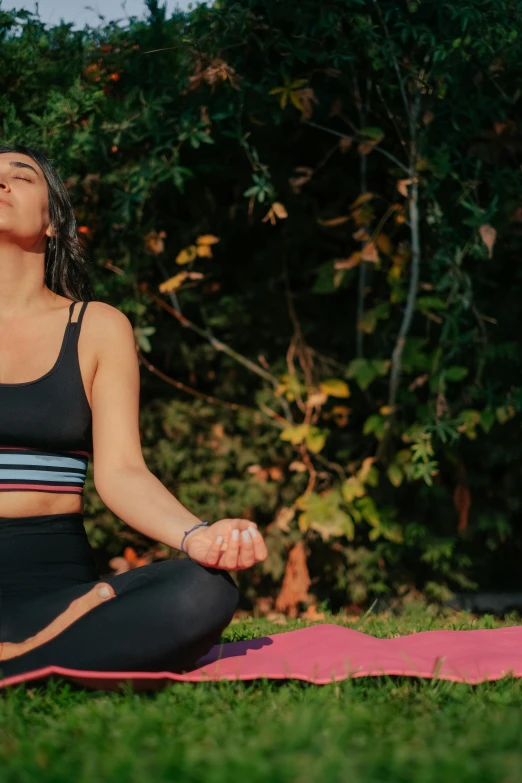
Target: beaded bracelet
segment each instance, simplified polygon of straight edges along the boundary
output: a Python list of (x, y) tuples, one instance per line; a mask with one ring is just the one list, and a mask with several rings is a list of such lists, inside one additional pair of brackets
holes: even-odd
[(188, 554), (184, 548), (184, 541), (187, 535), (195, 529), (201, 526), (208, 526), (209, 524), (207, 521), (196, 524), (194, 527), (186, 531), (181, 543), (181, 551), (188, 555)]

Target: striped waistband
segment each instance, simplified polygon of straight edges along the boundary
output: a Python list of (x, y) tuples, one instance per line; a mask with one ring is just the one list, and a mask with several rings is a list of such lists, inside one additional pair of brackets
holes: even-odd
[(90, 457), (89, 452), (80, 450), (54, 451), (23, 447), (0, 446), (0, 491), (39, 491), (82, 494)]

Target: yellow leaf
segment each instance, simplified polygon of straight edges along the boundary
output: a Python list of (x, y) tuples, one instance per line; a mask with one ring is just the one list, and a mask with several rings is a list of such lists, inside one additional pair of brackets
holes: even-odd
[(380, 233), (376, 240), (376, 244), (379, 250), (386, 255), (391, 255), (392, 251), (392, 244), (390, 238), (386, 234)]
[(301, 100), (297, 94), (291, 91), (290, 96), (291, 101), (295, 107), (301, 111), (303, 110), (303, 104)]
[(488, 257), (492, 258), (493, 253), (492, 253), (497, 234), (496, 230), (490, 225), (485, 224), (479, 227), (479, 232), (481, 237), (488, 250)]
[(274, 519), (274, 522), (277, 527), (287, 533), (290, 532), (289, 522), (294, 518), (295, 514), (295, 508), (281, 507), (278, 510)]
[(176, 258), (176, 263), (181, 265), (182, 264), (186, 264), (192, 262), (196, 258), (197, 254), (197, 248), (195, 245), (191, 245), (181, 251)]
[(321, 225), (331, 227), (341, 225), (349, 221), (351, 217), (347, 216), (341, 216), (339, 217), (325, 220), (320, 218), (316, 221)]
[(187, 272), (184, 271), (177, 274), (166, 281), (160, 284), (159, 288), (160, 292), (165, 293), (177, 290), (181, 285), (187, 276)]
[(344, 380), (333, 378), (320, 383), (320, 391), (329, 396), (345, 398), (350, 396), (350, 390), (348, 384)]
[(353, 410), (345, 406), (333, 406), (330, 412), (337, 426), (340, 427), (346, 426), (348, 422), (349, 415)]
[(364, 312), (361, 318), (357, 324), (357, 328), (358, 330), (367, 334), (371, 334), (375, 331), (377, 324), (377, 319), (375, 309), (371, 309)]
[(350, 205), (349, 210), (353, 210), (365, 203), (374, 198), (374, 194), (370, 192), (366, 192), (359, 195), (355, 201)]
[(287, 217), (288, 215), (286, 209), (282, 203), (278, 202), (273, 202), (272, 207), (275, 213), (278, 218), (283, 219)]
[(284, 441), (288, 441), (294, 444), (298, 444), (302, 442), (308, 434), (310, 428), (308, 424), (302, 424), (286, 428), (280, 433), (280, 438)]
[(361, 467), (358, 471), (357, 476), (360, 481), (364, 483), (368, 476), (374, 462), (376, 458), (374, 457), (368, 457), (363, 460)]
[(334, 259), (334, 268), (337, 270), (345, 270), (350, 269), (355, 267), (359, 264), (361, 259), (361, 255), (360, 251), (355, 251), (346, 259)]
[(399, 269), (403, 267), (405, 264), (407, 260), (405, 256), (401, 254), (394, 254), (393, 256), (392, 254), (392, 259), (393, 265), (399, 268)]
[(307, 469), (306, 464), (299, 460), (294, 460), (289, 464), (288, 468), (290, 471), (301, 472), (305, 472)]
[(211, 258), (212, 256), (212, 251), (210, 246), (208, 245), (198, 245), (197, 248), (197, 256), (200, 257), (204, 257)]
[(197, 245), (211, 245), (216, 243), (220, 241), (219, 238), (209, 234), (205, 235), (200, 235), (196, 240)]
[(324, 404), (327, 399), (327, 395), (321, 392), (316, 392), (309, 393), (309, 395), (306, 401), (306, 406), (309, 407), (316, 406), (320, 406)]
[(361, 260), (372, 262), (377, 262), (379, 259), (376, 246), (373, 242), (369, 241), (362, 249), (361, 254)]
[(306, 446), (311, 452), (316, 453), (320, 452), (324, 446), (326, 439), (326, 435), (317, 428), (313, 428), (306, 437)]
[(397, 180), (397, 188), (400, 193), (405, 197), (408, 197), (407, 186), (413, 183), (415, 181), (411, 178), (407, 179)]
[(305, 493), (297, 498), (294, 502), (295, 507), (300, 510), (304, 510), (308, 507), (310, 494)]
[(365, 155), (370, 153), (374, 150), (375, 143), (361, 142), (358, 146), (358, 151), (361, 155)]
[(367, 242), (370, 240), (370, 236), (367, 231), (365, 227), (360, 227), (359, 229), (352, 234), (353, 238), (359, 241), (362, 241)]

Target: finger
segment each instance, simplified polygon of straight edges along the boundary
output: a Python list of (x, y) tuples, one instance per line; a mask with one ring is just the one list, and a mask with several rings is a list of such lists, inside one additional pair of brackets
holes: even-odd
[(252, 537), (254, 554), (255, 560), (256, 562), (264, 560), (268, 554), (267, 551), (266, 545), (261, 534), (260, 533), (257, 528), (249, 527), (250, 532)]
[(205, 556), (206, 563), (209, 565), (216, 565), (221, 557), (222, 551), (223, 540), (224, 540), (222, 535), (219, 535), (214, 538)]
[(253, 539), (250, 530), (246, 529), (241, 531), (239, 558), (238, 559), (238, 566), (241, 568), (247, 568), (253, 565), (255, 561), (254, 546)]
[(240, 530), (244, 530), (250, 528), (250, 527), (257, 528), (257, 524), (256, 523), (252, 521), (247, 519), (241, 518), (242, 519), (233, 520), (239, 522)]
[(239, 529), (239, 520), (236, 520), (226, 539), (227, 543), (227, 547), (223, 562), (225, 568), (230, 569), (236, 569), (238, 560), (240, 546), (239, 541), (240, 530)]

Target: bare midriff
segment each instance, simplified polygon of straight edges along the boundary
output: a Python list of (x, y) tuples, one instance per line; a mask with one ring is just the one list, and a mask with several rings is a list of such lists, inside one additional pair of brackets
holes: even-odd
[(0, 517), (20, 517), (53, 514), (70, 513), (84, 513), (84, 502), (83, 495), (75, 495), (68, 493), (58, 493), (37, 491), (11, 491), (7, 492), (0, 492)]

